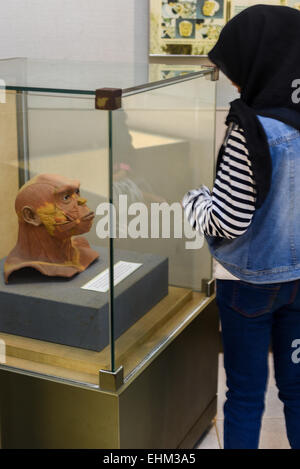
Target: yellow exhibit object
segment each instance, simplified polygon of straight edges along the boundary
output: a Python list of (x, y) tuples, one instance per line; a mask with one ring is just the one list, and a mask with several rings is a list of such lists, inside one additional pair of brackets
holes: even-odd
[(210, 16), (210, 17), (214, 16), (217, 11), (219, 10), (220, 6), (218, 2), (214, 0), (206, 0), (203, 5), (202, 11), (205, 16)]
[(193, 29), (193, 25), (192, 22), (186, 20), (179, 22), (179, 31), (181, 36), (184, 37), (190, 37), (192, 34)]

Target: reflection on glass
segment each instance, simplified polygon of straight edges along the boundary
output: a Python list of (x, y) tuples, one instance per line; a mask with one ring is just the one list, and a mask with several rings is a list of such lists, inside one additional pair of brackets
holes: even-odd
[[(214, 133), (214, 84), (201, 78), (125, 98), (122, 109), (113, 113), (113, 191), (116, 222), (115, 227), (114, 258), (140, 263), (139, 276), (128, 278), (128, 288), (133, 288), (130, 282), (138, 281), (138, 291), (126, 306), (130, 315), (136, 315), (140, 324), (140, 331), (137, 323), (132, 328), (132, 336), (127, 332), (127, 341), (120, 336), (124, 314), (124, 305), (120, 306), (116, 289), (114, 305), (116, 364), (125, 366), (125, 375), (141, 364), (145, 359), (185, 318), (194, 298), (201, 302), (203, 280), (211, 278), (211, 265), (210, 254), (202, 236), (190, 229), (185, 222), (180, 202), (184, 193), (192, 187), (196, 187), (202, 183), (211, 186), (213, 177)], [(183, 308), (178, 315), (178, 305)]]

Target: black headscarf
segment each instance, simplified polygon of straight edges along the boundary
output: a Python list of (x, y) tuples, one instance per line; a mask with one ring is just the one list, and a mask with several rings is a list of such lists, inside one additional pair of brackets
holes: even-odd
[[(231, 102), (230, 112), (227, 117), (226, 124), (234, 122), (244, 129), (250, 159), (257, 188), (257, 195), (256, 208), (260, 207), (268, 194), (271, 182), (272, 168), (270, 152), (265, 132), (257, 117), (257, 114), (274, 118), (282, 121), (300, 130), (300, 103), (293, 102), (292, 95), (295, 90), (292, 86), (293, 81), (300, 78), (300, 11), (283, 6), (255, 5), (244, 10), (227, 23), (221, 32), (218, 42), (209, 54), (210, 60), (219, 67), (226, 76), (241, 88), (241, 98)], [(222, 147), (218, 159), (217, 168), (222, 155)]]

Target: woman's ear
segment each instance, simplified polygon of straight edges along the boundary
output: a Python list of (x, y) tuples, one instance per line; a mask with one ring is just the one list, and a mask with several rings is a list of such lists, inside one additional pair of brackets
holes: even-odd
[(41, 221), (40, 218), (37, 214), (32, 208), (28, 206), (24, 206), (22, 209), (22, 216), (25, 222), (31, 224), (35, 226), (37, 226), (41, 225)]

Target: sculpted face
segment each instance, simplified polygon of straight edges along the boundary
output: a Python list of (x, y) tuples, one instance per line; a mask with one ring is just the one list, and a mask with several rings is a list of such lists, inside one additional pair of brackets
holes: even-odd
[(36, 177), (28, 182), (19, 190), (16, 200), (15, 206), (19, 221), (19, 233), (17, 245), (7, 258), (5, 266), (5, 275), (7, 279), (11, 272), (26, 266), (34, 267), (47, 275), (71, 276), (75, 273), (83, 270), (94, 260), (98, 257), (98, 253), (92, 250), (84, 237), (72, 238), (90, 231), (95, 213), (88, 208), (86, 199), (80, 196), (80, 182), (57, 175), (44, 174)]
[[(80, 184), (76, 181), (71, 181), (66, 184), (54, 189), (52, 194), (49, 187), (42, 188), (42, 193), (47, 200), (40, 200), (41, 205), (37, 206), (23, 206), (20, 213), (26, 223), (32, 224), (36, 226), (43, 224), (45, 228), (51, 236), (61, 239), (63, 239), (90, 231), (94, 217), (94, 212), (89, 209), (86, 204), (87, 200), (80, 196)], [(39, 183), (34, 189), (39, 190)]]

